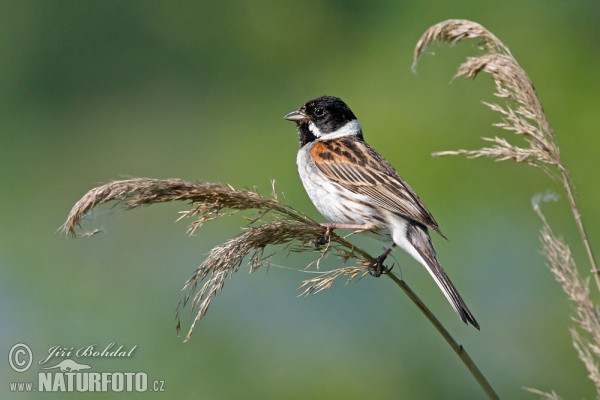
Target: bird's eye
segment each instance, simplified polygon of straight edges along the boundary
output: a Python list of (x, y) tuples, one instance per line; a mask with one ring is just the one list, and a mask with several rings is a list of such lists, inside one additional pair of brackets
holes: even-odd
[(320, 108), (316, 108), (314, 112), (317, 117), (323, 116), (325, 114), (325, 110), (324, 109), (319, 107)]

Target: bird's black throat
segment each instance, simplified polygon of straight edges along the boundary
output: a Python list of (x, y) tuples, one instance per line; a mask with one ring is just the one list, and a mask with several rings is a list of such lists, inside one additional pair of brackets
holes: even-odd
[(300, 148), (304, 147), (307, 144), (315, 141), (318, 138), (309, 130), (308, 123), (304, 122), (297, 124), (297, 128), (299, 137)]

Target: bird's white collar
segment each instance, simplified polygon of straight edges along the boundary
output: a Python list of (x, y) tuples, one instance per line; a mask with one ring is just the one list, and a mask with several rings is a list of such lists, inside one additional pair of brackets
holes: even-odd
[(362, 132), (359, 120), (355, 119), (350, 121), (336, 131), (325, 134), (323, 134), (315, 124), (311, 121), (308, 126), (310, 131), (317, 139), (326, 140), (349, 136), (354, 136), (358, 135)]

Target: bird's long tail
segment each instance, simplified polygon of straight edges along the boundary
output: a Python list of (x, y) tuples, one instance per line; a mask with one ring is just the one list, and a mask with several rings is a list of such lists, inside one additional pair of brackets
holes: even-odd
[(425, 227), (419, 224), (409, 224), (407, 228), (407, 239), (423, 261), (422, 263), (426, 268), (446, 297), (460, 318), (467, 324), (469, 323), (479, 330), (481, 328), (445, 272), (439, 263), (436, 256), (435, 250)]

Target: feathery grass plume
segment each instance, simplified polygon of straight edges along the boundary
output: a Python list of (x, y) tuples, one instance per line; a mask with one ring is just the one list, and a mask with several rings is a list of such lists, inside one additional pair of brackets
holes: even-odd
[[(540, 240), (542, 244), (541, 252), (547, 260), (547, 265), (569, 299), (573, 303), (575, 314), (572, 319), (580, 329), (570, 328), (573, 344), (580, 359), (584, 364), (588, 372), (588, 376), (596, 387), (598, 400), (600, 397), (600, 372), (598, 368), (598, 361), (600, 357), (600, 310), (592, 301), (589, 289), (589, 279), (581, 277), (577, 268), (569, 247), (562, 237), (556, 237), (541, 210), (540, 201), (545, 199), (536, 195), (532, 200), (533, 208), (543, 222), (543, 226), (540, 232)], [(578, 330), (587, 333), (586, 337), (582, 336)]]
[(545, 165), (560, 165), (559, 151), (554, 141), (554, 135), (547, 121), (535, 89), (525, 72), (518, 64), (506, 46), (490, 32), (480, 25), (467, 20), (448, 20), (433, 26), (426, 31), (417, 44), (414, 53), (414, 67), (419, 56), (429, 44), (444, 41), (454, 44), (465, 39), (478, 38), (483, 39), (480, 45), (480, 49), (486, 49), (487, 53), (477, 57), (469, 57), (459, 68), (453, 79), (462, 76), (473, 78), (482, 71), (490, 75), (494, 80), (496, 87), (496, 96), (510, 100), (505, 107), (495, 104), (484, 103), (493, 110), (503, 114), (503, 122), (494, 125), (523, 136), (530, 147), (525, 149), (512, 145), (507, 140), (496, 137), (483, 139), (496, 144), (495, 146), (472, 151), (464, 150), (439, 152), (434, 155), (448, 155), (465, 154), (473, 158), (484, 156), (495, 158), (499, 161), (512, 159), (518, 162), (524, 162), (551, 173)]
[(199, 215), (202, 216), (191, 224), (188, 233), (192, 233), (206, 221), (219, 218), (228, 214), (225, 210), (232, 212), (251, 209), (267, 212), (271, 210), (287, 216), (291, 219), (299, 221), (309, 221), (318, 227), (318, 223), (279, 201), (261, 196), (256, 192), (245, 190), (237, 190), (230, 186), (217, 183), (200, 182), (192, 183), (177, 179), (162, 180), (147, 178), (135, 178), (126, 180), (113, 181), (91, 190), (74, 205), (66, 221), (60, 229), (63, 234), (72, 235), (77, 235), (75, 230), (88, 212), (98, 205), (112, 201), (116, 201), (125, 205), (127, 209), (132, 209), (140, 206), (173, 201), (187, 201), (198, 205), (191, 210), (183, 212), (181, 218)]
[[(346, 277), (348, 282), (366, 275), (376, 260), (363, 250), (332, 231), (328, 244), (318, 249), (314, 247), (315, 239), (322, 237), (326, 231), (320, 224), (290, 206), (280, 202), (277, 198), (273, 182), (273, 198), (268, 198), (260, 195), (257, 191), (241, 190), (217, 183), (199, 182), (192, 183), (177, 179), (162, 180), (143, 178), (110, 182), (91, 190), (75, 204), (61, 230), (64, 234), (89, 238), (90, 233), (75, 233), (80, 223), (95, 206), (112, 201), (124, 204), (128, 210), (141, 206), (172, 201), (186, 201), (191, 203), (192, 209), (181, 212), (181, 218), (192, 217), (196, 219), (189, 225), (188, 234), (192, 233), (205, 223), (242, 210), (256, 210), (255, 216), (247, 218), (248, 224), (242, 233), (213, 248), (205, 260), (183, 287), (184, 293), (177, 306), (177, 330), (180, 330), (179, 311), (191, 300), (191, 311), (198, 309), (185, 340), (189, 340), (197, 322), (205, 315), (215, 294), (222, 290), (226, 279), (239, 270), (246, 258), (251, 273), (261, 266), (276, 266), (269, 263), (274, 253), (264, 255), (267, 246), (282, 246), (287, 252), (318, 252), (317, 259), (300, 272), (310, 273), (315, 277), (302, 281), (300, 297), (328, 289), (338, 277)], [(390, 271), (386, 276), (393, 280), (423, 313), (456, 353), (488, 396), (493, 399), (499, 398), (463, 346), (456, 341), (410, 287)], [(333, 252), (343, 265), (353, 259), (355, 265), (326, 270), (320, 270), (320, 261), (328, 252)]]
[[(477, 57), (470, 57), (460, 65), (454, 78), (460, 77), (473, 78), (482, 71), (491, 76), (495, 83), (497, 97), (506, 99), (504, 105), (484, 103), (492, 110), (502, 115), (502, 122), (493, 125), (523, 137), (528, 147), (524, 148), (510, 143), (506, 138), (482, 138), (494, 146), (473, 150), (446, 151), (433, 154), (437, 156), (463, 154), (470, 158), (489, 157), (499, 161), (512, 160), (541, 169), (562, 187), (568, 200), (582, 240), (585, 246), (596, 284), (600, 290), (600, 274), (581, 217), (575, 197), (575, 188), (561, 159), (555, 136), (546, 118), (541, 102), (533, 85), (527, 75), (514, 58), (507, 47), (495, 36), (479, 24), (465, 20), (447, 20), (430, 27), (422, 36), (415, 48), (413, 70), (419, 56), (429, 44), (446, 41), (454, 45), (461, 40), (475, 38), (482, 39), (479, 46), (485, 53)], [(589, 280), (581, 278), (571, 254), (570, 249), (563, 239), (555, 236), (540, 209), (539, 202), (546, 199), (535, 195), (532, 205), (544, 224), (540, 232), (543, 254), (552, 273), (574, 305), (576, 315), (572, 318), (579, 328), (571, 328), (573, 344), (588, 371), (589, 377), (595, 385), (600, 400), (600, 374), (598, 370), (598, 359), (600, 355), (600, 312), (591, 299), (588, 286)], [(527, 390), (550, 399), (560, 398), (555, 392), (545, 393), (532, 388)], [(589, 338), (582, 336), (580, 332), (585, 332)]]
[(431, 27), (422, 35), (414, 50), (413, 71), (416, 66), (417, 59), (427, 46), (433, 43), (446, 42), (454, 44), (466, 39), (478, 38), (482, 40), (479, 47), (487, 52), (479, 56), (467, 58), (459, 67), (454, 79), (461, 76), (473, 78), (482, 71), (491, 76), (495, 83), (497, 97), (506, 99), (505, 105), (485, 103), (491, 109), (502, 114), (502, 122), (493, 125), (515, 133), (524, 138), (529, 147), (525, 148), (512, 144), (506, 138), (482, 138), (495, 145), (475, 150), (444, 151), (433, 154), (437, 156), (465, 154), (468, 158), (487, 157), (493, 158), (497, 161), (513, 160), (522, 163), (526, 163), (544, 171), (555, 181), (561, 185), (566, 194), (581, 237), (584, 243), (597, 285), (600, 291), (600, 271), (597, 267), (594, 255), (585, 230), (575, 196), (576, 190), (560, 157), (559, 148), (555, 141), (555, 135), (548, 122), (540, 100), (532, 83), (525, 72), (519, 65), (506, 45), (481, 25), (467, 20), (446, 20)]
[[(192, 298), (192, 310), (198, 306), (198, 311), (185, 339), (190, 338), (196, 324), (206, 313), (214, 296), (222, 289), (226, 278), (239, 270), (244, 259), (249, 255), (248, 264), (251, 273), (262, 266), (271, 266), (270, 260), (275, 253), (264, 255), (265, 247), (270, 246), (284, 245), (290, 252), (316, 251), (314, 244), (316, 238), (323, 236), (325, 229), (311, 219), (309, 223), (292, 219), (273, 211), (268, 216), (272, 219), (267, 221), (260, 217), (261, 225), (248, 227), (243, 233), (230, 239), (212, 249), (205, 260), (184, 285), (185, 294), (177, 306), (177, 313)], [(317, 265), (316, 277), (304, 281), (300, 288), (305, 290), (300, 295), (307, 295), (329, 288), (337, 277), (346, 276), (348, 282), (360, 275), (361, 277), (368, 273), (370, 264), (374, 262), (373, 258), (341, 237), (331, 235), (330, 244), (319, 250), (320, 254), (318, 260), (307, 267), (304, 272), (313, 265)], [(359, 263), (357, 267), (342, 267), (331, 270), (321, 271), (318, 267), (321, 258), (330, 251), (334, 252), (343, 264), (353, 258)], [(198, 291), (197, 286), (204, 281), (204, 283)]]
[[(188, 226), (188, 234), (192, 234), (205, 223), (242, 210), (256, 210), (256, 215), (249, 219), (249, 226), (239, 235), (212, 249), (205, 260), (184, 286), (185, 293), (177, 308), (177, 312), (192, 297), (192, 310), (198, 305), (198, 312), (186, 337), (189, 339), (196, 324), (206, 313), (214, 295), (222, 289), (226, 278), (238, 271), (245, 257), (250, 256), (248, 264), (251, 272), (263, 265), (269, 265), (272, 254), (264, 256), (266, 246), (286, 245), (291, 252), (316, 251), (314, 244), (315, 238), (324, 236), (325, 228), (299, 211), (277, 200), (275, 192), (273, 198), (261, 196), (257, 191), (241, 190), (217, 183), (199, 182), (192, 183), (177, 179), (162, 180), (145, 178), (127, 180), (113, 181), (91, 190), (74, 205), (66, 221), (60, 229), (64, 234), (83, 237), (87, 237), (94, 233), (76, 233), (76, 229), (87, 214), (97, 205), (112, 201), (124, 204), (127, 210), (144, 205), (174, 201), (189, 201), (193, 205), (190, 210), (181, 212), (182, 216), (178, 220), (187, 217), (197, 218)], [(319, 259), (314, 263), (317, 267), (316, 277), (303, 281), (302, 296), (329, 288), (335, 279), (347, 275), (348, 281), (368, 273), (369, 267), (375, 260), (367, 253), (332, 231), (329, 244), (319, 250)], [(343, 267), (327, 271), (318, 271), (318, 264), (322, 257), (332, 250), (344, 264), (351, 259), (356, 260), (358, 265), (354, 267)], [(199, 291), (195, 293), (198, 283), (207, 280)]]

